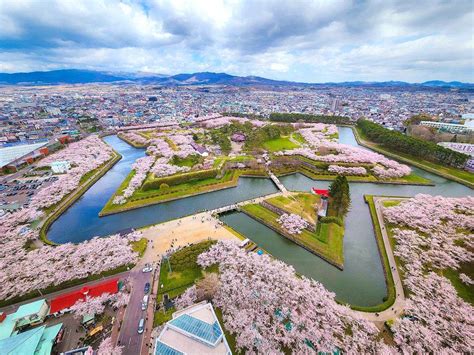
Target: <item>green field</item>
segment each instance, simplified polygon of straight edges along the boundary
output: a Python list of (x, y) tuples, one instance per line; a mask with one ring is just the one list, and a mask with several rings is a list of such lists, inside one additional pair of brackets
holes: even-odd
[(317, 219), (317, 209), (319, 205), (320, 201), (320, 196), (310, 193), (299, 193), (299, 194), (288, 196), (278, 196), (265, 200), (267, 202), (288, 212), (288, 213), (292, 213), (297, 214), (304, 218), (311, 223), (316, 223)]
[(287, 137), (282, 137), (270, 140), (269, 140), (263, 143), (263, 148), (269, 151), (270, 152), (275, 152), (285, 150), (289, 150), (300, 147), (299, 146), (299, 145), (293, 142)]

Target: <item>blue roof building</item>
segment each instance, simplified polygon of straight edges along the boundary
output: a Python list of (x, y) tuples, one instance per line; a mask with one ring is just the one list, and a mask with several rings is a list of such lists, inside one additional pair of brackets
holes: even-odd
[(156, 340), (155, 351), (155, 355), (171, 355), (194, 354), (232, 354), (222, 329), (211, 304), (203, 302), (174, 313), (172, 320), (165, 324), (164, 328)]

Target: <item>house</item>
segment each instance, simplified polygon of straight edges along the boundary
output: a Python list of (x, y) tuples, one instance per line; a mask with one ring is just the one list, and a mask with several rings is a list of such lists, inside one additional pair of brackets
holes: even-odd
[(204, 157), (207, 157), (209, 155), (207, 149), (202, 146), (194, 142), (190, 142), (192, 143), (190, 144), (196, 152), (200, 155)]
[(42, 299), (34, 302), (22, 305), (18, 308), (16, 312), (7, 315), (3, 313), (0, 313), (0, 340), (8, 338), (18, 333), (20, 330), (43, 323), (49, 312), (49, 306), (45, 299)]
[(226, 354), (232, 354), (222, 329), (211, 304), (205, 301), (173, 313), (173, 319), (166, 323), (163, 329), (156, 340), (154, 354), (158, 355), (173, 354), (177, 355), (182, 354)]
[(69, 308), (73, 306), (77, 301), (86, 299), (87, 296), (91, 298), (100, 296), (105, 293), (111, 294), (115, 294), (120, 290), (118, 285), (119, 281), (118, 277), (110, 280), (96, 284), (84, 287), (78, 290), (63, 294), (60, 295), (51, 300), (51, 304), (49, 312), (50, 315), (58, 315), (62, 313), (67, 312)]
[(51, 354), (53, 346), (60, 341), (63, 333), (62, 331), (63, 327), (61, 323), (49, 327), (44, 326), (37, 327), (21, 333), (16, 334), (10, 337), (0, 340), (0, 354), (5, 355), (28, 354), (43, 355), (47, 355)]

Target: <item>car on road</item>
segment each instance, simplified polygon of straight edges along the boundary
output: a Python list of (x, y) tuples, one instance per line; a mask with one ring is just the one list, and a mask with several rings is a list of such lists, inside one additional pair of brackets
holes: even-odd
[(153, 271), (153, 267), (149, 264), (148, 263), (144, 265), (146, 266), (142, 269), (143, 273), (151, 272)]
[(145, 295), (143, 298), (141, 307), (142, 311), (145, 311), (146, 310), (148, 305), (149, 295)]
[(142, 334), (144, 330), (144, 324), (145, 322), (143, 318), (141, 318), (139, 322), (138, 329), (139, 330), (137, 330), (139, 334)]
[(150, 284), (148, 281), (145, 285), (144, 290), (145, 293), (149, 293), (150, 289)]

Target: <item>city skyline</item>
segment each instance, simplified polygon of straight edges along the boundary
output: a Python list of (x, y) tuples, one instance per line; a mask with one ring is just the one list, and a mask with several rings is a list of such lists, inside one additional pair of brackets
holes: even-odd
[(411, 82), (434, 80), (473, 82), (472, 31), (472, 3), (468, 1), (457, 2), (455, 7), (451, 3), (437, 2), (410, 4), (399, 2), (374, 3), (324, 2), (228, 2), (224, 1), (194, 2), (137, 1), (117, 2), (81, 2), (29, 1), (19, 2), (7, 1), (0, 4), (0, 21), (3, 29), (0, 35), (0, 72), (24, 72), (75, 68), (108, 71), (145, 72), (165, 74), (190, 73), (207, 71), (228, 73), (241, 76), (255, 75), (272, 79), (305, 82), (377, 81), (397, 80)]

